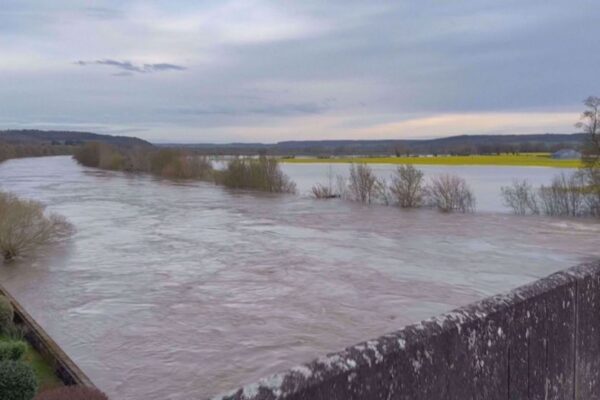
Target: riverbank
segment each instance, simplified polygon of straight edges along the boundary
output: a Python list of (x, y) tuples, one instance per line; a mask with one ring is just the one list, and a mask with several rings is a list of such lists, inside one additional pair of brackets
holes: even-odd
[[(23, 356), (22, 361), (32, 367), (36, 376), (38, 384), (38, 391), (40, 392), (58, 387), (64, 386), (63, 382), (61, 381), (52, 368), (49, 362), (36, 350), (28, 343), (26, 352)], [(0, 336), (0, 343), (11, 341), (8, 337), (4, 336)]]
[(578, 168), (582, 166), (581, 160), (572, 160), (552, 159), (549, 153), (529, 153), (514, 155), (510, 154), (494, 155), (454, 156), (449, 155), (437, 156), (413, 156), (391, 157), (343, 157), (321, 158), (313, 157), (291, 158), (280, 158), (281, 163), (294, 163), (298, 164), (315, 163), (356, 163), (379, 164), (402, 164), (425, 165), (442, 165), (465, 166), (471, 165), (494, 166), (521, 166), (544, 167), (567, 168)]

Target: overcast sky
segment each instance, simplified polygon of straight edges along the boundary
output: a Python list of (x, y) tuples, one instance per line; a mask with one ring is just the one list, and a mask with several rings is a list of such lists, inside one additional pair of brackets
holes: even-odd
[(437, 137), (459, 134), (573, 132), (585, 97), (600, 94), (600, 1), (596, 0), (464, 0), (376, 1), (328, 0), (278, 1), (238, 0), (226, 1), (156, 0), (152, 1), (0, 0), (0, 128), (71, 129), (130, 135), (161, 142), (269, 142), (293, 139), (360, 139)]

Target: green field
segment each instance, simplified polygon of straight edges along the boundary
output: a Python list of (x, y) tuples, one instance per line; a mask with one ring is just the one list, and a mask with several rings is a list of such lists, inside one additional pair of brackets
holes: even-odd
[(535, 166), (542, 167), (575, 168), (582, 166), (581, 160), (560, 160), (552, 159), (548, 153), (530, 153), (515, 155), (510, 154), (496, 155), (451, 156), (447, 155), (432, 157), (343, 157), (321, 158), (314, 157), (308, 158), (282, 158), (280, 162), (289, 163), (356, 163), (379, 164), (404, 164), (427, 165), (478, 165), (501, 166)]

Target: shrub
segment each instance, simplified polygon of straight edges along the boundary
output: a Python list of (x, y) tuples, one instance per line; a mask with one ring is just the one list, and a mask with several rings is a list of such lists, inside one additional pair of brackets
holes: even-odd
[(8, 331), (9, 327), (13, 325), (14, 313), (14, 309), (10, 301), (4, 296), (0, 295), (0, 333), (5, 333)]
[(200, 179), (205, 179), (209, 178), (212, 172), (212, 166), (209, 160), (205, 157), (188, 154), (182, 151), (173, 149), (162, 149), (146, 155), (149, 159), (149, 171), (144, 171), (168, 178), (183, 179), (189, 179), (193, 178)]
[(504, 205), (512, 209), (514, 214), (521, 215), (533, 214), (536, 215), (541, 211), (539, 210), (538, 197), (533, 187), (525, 180), (520, 181), (516, 179), (510, 187), (501, 187), (501, 192), (503, 197)]
[(330, 199), (339, 197), (339, 195), (335, 194), (332, 188), (319, 183), (315, 185), (311, 188), (312, 194), (316, 199)]
[(586, 185), (585, 190), (586, 194), (585, 199), (589, 215), (600, 218), (600, 168), (590, 168), (582, 170), (582, 175), (584, 176), (585, 184)]
[(2, 394), (2, 400), (31, 400), (35, 396), (37, 389), (37, 382), (35, 374), (31, 366), (19, 361), (0, 361), (0, 394)]
[(45, 244), (71, 231), (71, 225), (63, 218), (54, 214), (45, 215), (44, 210), (44, 206), (40, 202), (29, 200), (22, 200), (11, 194), (4, 193), (0, 192), (0, 250), (5, 260), (10, 260), (22, 253), (32, 250), (34, 247)]
[(464, 179), (454, 175), (445, 174), (433, 178), (426, 189), (427, 203), (443, 212), (452, 212), (456, 211), (465, 213), (474, 211), (475, 207), (475, 199), (474, 195)]
[(585, 207), (585, 184), (582, 174), (576, 173), (569, 176), (562, 174), (555, 177), (550, 186), (541, 186), (539, 193), (541, 208), (546, 215), (553, 216), (579, 216), (587, 214)]
[(295, 193), (296, 189), (295, 184), (282, 172), (277, 160), (273, 158), (269, 158), (262, 156), (258, 159), (247, 159), (237, 158), (230, 161), (226, 169), (215, 175), (215, 181), (230, 188), (260, 190), (258, 191), (285, 193)]
[(73, 157), (81, 164), (85, 166), (92, 167), (98, 167), (100, 162), (100, 143), (96, 142), (90, 142), (86, 143), (75, 151)]
[(113, 147), (109, 145), (105, 144), (100, 144), (98, 148), (99, 150), (99, 156), (98, 167), (102, 169), (115, 170), (124, 170), (126, 163), (126, 158), (120, 151)]
[(401, 165), (396, 170), (392, 178), (392, 183), (390, 189), (394, 196), (399, 206), (403, 208), (413, 208), (421, 206), (423, 197), (423, 172), (410, 165)]
[(9, 360), (12, 361), (16, 361), (20, 360), (25, 353), (27, 349), (27, 344), (22, 341), (11, 340), (13, 341), (0, 342), (0, 361), (5, 361)]
[(377, 198), (380, 185), (378, 180), (371, 168), (366, 164), (357, 164), (359, 165), (352, 164), (350, 167), (350, 176), (348, 188), (350, 199), (356, 201), (364, 203), (370, 203)]
[(78, 386), (67, 386), (44, 391), (36, 396), (34, 400), (108, 400), (108, 397), (100, 391), (96, 389)]

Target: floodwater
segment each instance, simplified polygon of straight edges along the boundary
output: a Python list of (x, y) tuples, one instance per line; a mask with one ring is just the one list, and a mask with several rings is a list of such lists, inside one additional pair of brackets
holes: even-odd
[(78, 230), (70, 239), (10, 265), (0, 266), (0, 279), (95, 383), (115, 400), (174, 400), (209, 397), (321, 355), (391, 331), (492, 294), (499, 293), (566, 267), (600, 256), (600, 223), (573, 219), (521, 218), (505, 214), (479, 212), (473, 215), (444, 215), (432, 210), (402, 211), (394, 207), (365, 206), (337, 200), (319, 201), (303, 196), (261, 194), (228, 190), (203, 182), (180, 183), (144, 176), (82, 168), (67, 157), (12, 160), (0, 164), (0, 189), (45, 202), (50, 210), (65, 215)]
[[(536, 187), (543, 185), (549, 185), (554, 177), (562, 173), (569, 174), (573, 173), (576, 169), (562, 169), (543, 167), (486, 166), (454, 166), (416, 165), (415, 167), (424, 173), (425, 183), (431, 177), (441, 174), (449, 173), (457, 175), (465, 179), (475, 195), (477, 210), (487, 212), (510, 212), (503, 204), (500, 188), (504, 186), (510, 186), (516, 180), (526, 180)], [(309, 196), (313, 185), (320, 183), (327, 186), (331, 183), (335, 186), (337, 176), (348, 178), (350, 165), (339, 163), (309, 163), (305, 164), (283, 163), (281, 169), (297, 184), (297, 188), (300, 195)], [(398, 166), (387, 164), (369, 164), (376, 176), (390, 183), (391, 177)]]

